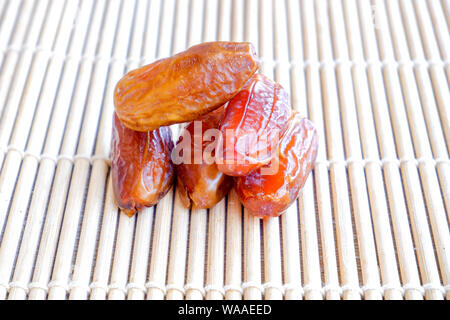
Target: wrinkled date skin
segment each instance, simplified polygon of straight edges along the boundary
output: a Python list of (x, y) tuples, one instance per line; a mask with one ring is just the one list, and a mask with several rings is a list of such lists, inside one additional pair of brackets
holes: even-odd
[(318, 141), (317, 131), (312, 123), (306, 119), (302, 119), (296, 112), (289, 121), (288, 128), (283, 136), (278, 149), (279, 165), (278, 172), (274, 175), (262, 175), (262, 168), (245, 177), (239, 177), (235, 179), (235, 188), (242, 203), (252, 215), (262, 218), (279, 216), (296, 200), (312, 169), (317, 155)]
[(149, 132), (139, 132), (128, 129), (121, 123), (117, 115), (114, 115), (114, 121), (112, 141), (112, 180), (115, 197), (119, 206), (124, 212), (130, 216), (134, 215), (138, 210), (155, 205), (161, 199), (165, 196), (172, 186), (174, 180), (175, 170), (173, 163), (171, 161), (171, 152), (173, 148), (173, 143), (170, 128), (166, 127), (162, 127), (157, 130)]
[(245, 176), (270, 162), (277, 149), (279, 140), (285, 129), (291, 113), (288, 93), (278, 84), (263, 75), (257, 74), (248, 81), (242, 90), (229, 103), (226, 114), (221, 126), (221, 136), (218, 142), (218, 151), (216, 157), (216, 162), (220, 171), (231, 176)]
[(249, 43), (223, 42), (210, 42), (197, 45), (172, 57), (161, 60), (133, 71), (124, 76), (118, 83), (115, 90), (114, 100), (116, 113), (125, 126), (136, 131), (151, 131), (163, 126), (192, 121), (220, 107), (236, 95), (247, 81), (259, 68), (259, 64), (254, 46)]
[[(204, 150), (214, 141), (202, 141), (201, 145), (196, 143), (193, 138), (191, 139), (191, 159), (190, 164), (182, 163), (176, 166), (178, 185), (182, 201), (187, 208), (207, 209), (211, 208), (223, 199), (232, 187), (233, 183), (233, 178), (225, 175), (219, 171), (214, 161), (214, 149), (211, 153), (212, 158), (210, 163), (205, 162), (203, 157), (198, 165), (194, 161), (195, 150), (202, 155)], [(205, 133), (208, 129), (218, 129), (221, 120), (224, 114), (224, 108), (220, 108), (198, 120), (202, 122), (202, 137)], [(192, 138), (194, 137), (194, 122), (191, 122), (185, 129)], [(183, 139), (180, 137), (179, 143)]]

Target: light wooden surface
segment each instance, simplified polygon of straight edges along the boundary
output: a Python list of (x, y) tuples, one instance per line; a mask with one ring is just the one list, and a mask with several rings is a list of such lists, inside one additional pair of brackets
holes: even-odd
[[(446, 0), (65, 0), (0, 0), (0, 299), (450, 299), (450, 158), (450, 3)], [(175, 187), (158, 205), (130, 218), (120, 213), (113, 199), (109, 161), (114, 85), (125, 72), (178, 52), (197, 43), (216, 40), (251, 41), (257, 47), (262, 63), (261, 72), (281, 83), (291, 94), (292, 106), (314, 122), (320, 134), (320, 147), (317, 164), (298, 200), (281, 218), (259, 221), (242, 208), (234, 190), (212, 210), (185, 210)], [(175, 137), (181, 126), (173, 126)]]

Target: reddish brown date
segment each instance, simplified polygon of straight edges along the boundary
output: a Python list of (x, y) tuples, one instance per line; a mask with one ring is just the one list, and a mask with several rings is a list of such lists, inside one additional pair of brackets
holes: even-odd
[(309, 121), (300, 117), (299, 114), (294, 114), (289, 121), (288, 127), (281, 140), (278, 150), (279, 167), (277, 173), (273, 175), (266, 175), (262, 174), (263, 170), (274, 164), (277, 158), (274, 158), (270, 164), (245, 177), (239, 177), (235, 179), (235, 188), (243, 205), (247, 208), (250, 213), (258, 217), (275, 217), (281, 215), (297, 198), (301, 189), (304, 185), (313, 167), (317, 155), (318, 141), (317, 132), (313, 124)]
[[(218, 129), (221, 120), (224, 114), (224, 108), (220, 108), (196, 121), (191, 123), (185, 128), (184, 135), (191, 137), (190, 145), (191, 149), (190, 159), (176, 166), (178, 185), (181, 197), (185, 206), (189, 208), (207, 209), (211, 208), (223, 199), (233, 185), (233, 178), (225, 175), (219, 171), (214, 161), (214, 141), (206, 141), (207, 139), (202, 139), (199, 144), (195, 141), (194, 132), (196, 122), (198, 127), (200, 121), (202, 126), (200, 133), (205, 137), (205, 133), (210, 129)], [(207, 162), (203, 159), (204, 151), (211, 145), (211, 161)], [(196, 154), (202, 157), (196, 161), (195, 156)], [(185, 138), (180, 138), (179, 143)]]
[(162, 126), (192, 121), (218, 108), (227, 102), (237, 94), (249, 78), (257, 71), (259, 64), (254, 46), (249, 43), (225, 42), (211, 42), (197, 45), (172, 57), (160, 60), (131, 72), (124, 76), (116, 86), (114, 99), (117, 115), (127, 128), (139, 131), (147, 131), (154, 130)]
[(229, 103), (226, 114), (221, 126), (221, 136), (218, 143), (218, 152), (216, 156), (216, 162), (220, 171), (231, 176), (245, 176), (270, 162), (277, 149), (279, 140), (284, 131), (291, 112), (288, 94), (281, 86), (264, 76), (259, 74), (253, 76), (244, 87)]
[(128, 129), (120, 122), (118, 117), (114, 114), (114, 120), (112, 140), (112, 180), (115, 197), (119, 206), (124, 212), (130, 216), (134, 215), (137, 211), (145, 207), (150, 207), (154, 205), (167, 194), (173, 184), (175, 171), (174, 166), (171, 161), (171, 152), (173, 148), (173, 143), (170, 128), (166, 127), (162, 127), (157, 130), (149, 132), (139, 132)]

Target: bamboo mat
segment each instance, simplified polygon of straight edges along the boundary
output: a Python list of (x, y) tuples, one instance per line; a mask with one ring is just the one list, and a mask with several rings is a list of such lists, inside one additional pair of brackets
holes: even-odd
[[(0, 0), (0, 299), (386, 299), (450, 299), (450, 161), (450, 93), (450, 2), (446, 0), (275, 0), (33, 0)], [(126, 71), (178, 52), (196, 43), (217, 40), (252, 41), (262, 58), (262, 72), (280, 82), (291, 94), (293, 107), (316, 123), (321, 136), (318, 162), (297, 203), (283, 217), (262, 222), (243, 210), (234, 192), (211, 210), (186, 211), (175, 189), (157, 205), (132, 218), (120, 213), (113, 200), (109, 162), (114, 85)]]

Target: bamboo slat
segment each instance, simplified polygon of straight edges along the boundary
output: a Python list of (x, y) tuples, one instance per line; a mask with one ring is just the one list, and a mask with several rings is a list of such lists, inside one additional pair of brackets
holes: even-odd
[[(63, 0), (0, 0), (0, 299), (99, 299), (328, 299), (450, 299), (450, 164), (449, 160), (450, 140), (450, 5), (446, 0), (137, 0)], [(176, 53), (198, 43), (217, 40), (251, 41), (261, 57), (261, 72), (282, 84), (291, 96), (292, 108), (316, 123), (320, 143), (317, 162), (297, 201), (279, 218), (260, 221), (242, 207), (234, 190), (211, 210), (186, 209), (175, 186), (159, 204), (130, 218), (119, 211), (114, 199), (109, 158), (115, 84), (125, 72)], [(171, 128), (176, 142), (183, 125), (176, 125)]]

